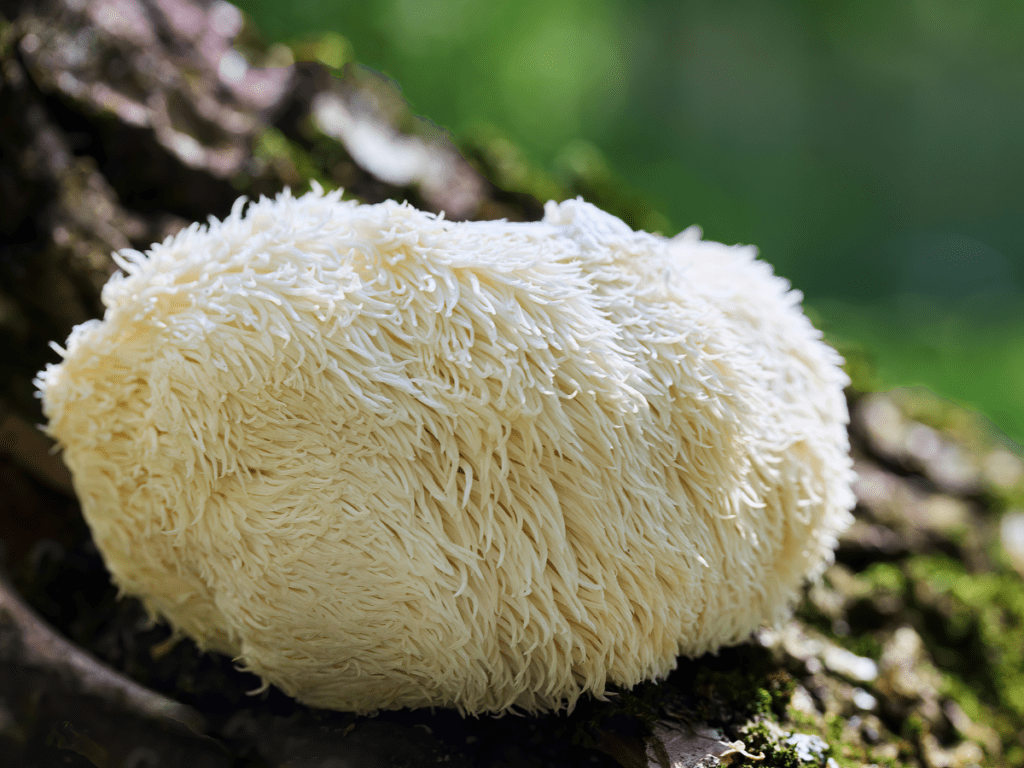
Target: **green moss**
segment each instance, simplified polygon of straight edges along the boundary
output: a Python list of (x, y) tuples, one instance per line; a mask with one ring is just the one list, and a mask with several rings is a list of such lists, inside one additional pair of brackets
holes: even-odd
[(288, 44), (296, 61), (316, 61), (337, 72), (341, 70), (347, 64), (354, 61), (354, 50), (350, 41), (342, 35), (332, 31), (327, 31), (292, 41)]
[(829, 713), (825, 715), (826, 733), (825, 739), (831, 744), (837, 744), (842, 742), (842, 737), (845, 720), (833, 714)]
[(551, 199), (561, 201), (570, 197), (569, 192), (557, 182), (553, 176), (529, 160), (525, 153), (502, 132), (489, 124), (480, 124), (460, 141), (460, 150), (479, 171), (499, 188), (507, 192), (529, 195), (542, 202)]
[(861, 746), (847, 743), (843, 741), (843, 732), (846, 720), (830, 713), (825, 715), (825, 732), (822, 737), (829, 743), (831, 748), (829, 756), (842, 768), (861, 768), (865, 763), (864, 757), (866, 757), (865, 750)]
[(813, 733), (820, 735), (824, 738), (825, 733), (821, 726), (821, 718), (804, 711), (788, 706), (780, 720), (785, 722), (802, 732)]
[(836, 638), (842, 646), (858, 656), (872, 659), (877, 661), (881, 657), (884, 647), (883, 642), (876, 634), (860, 634), (848, 635)]
[(917, 743), (922, 736), (926, 733), (928, 729), (926, 721), (920, 715), (913, 713), (906, 718), (903, 722), (901, 732), (902, 737), (913, 743)]
[(764, 759), (758, 760), (745, 758), (738, 764), (743, 765), (756, 765), (765, 768), (804, 768), (808, 764), (801, 760), (794, 746), (780, 743), (769, 727), (762, 721), (743, 729), (742, 733), (746, 751), (752, 754), (762, 754)]
[(662, 714), (661, 708), (663, 693), (659, 685), (655, 683), (648, 682), (640, 684), (629, 690), (618, 691), (611, 705), (603, 709), (599, 717), (610, 718), (623, 716), (636, 719), (649, 728), (654, 725)]
[(856, 575), (858, 579), (867, 583), (871, 591), (880, 590), (886, 590), (890, 592), (902, 593), (905, 589), (907, 584), (907, 579), (901, 568), (895, 564), (883, 562), (872, 563), (872, 564)]
[(671, 223), (646, 196), (630, 188), (612, 169), (601, 150), (592, 143), (577, 139), (565, 146), (556, 158), (554, 164), (556, 178), (571, 197), (579, 195), (601, 208), (619, 217), (634, 229), (669, 234), (672, 228)]
[[(1024, 599), (1018, 574), (1006, 571), (971, 573), (964, 564), (945, 555), (923, 555), (913, 558), (908, 565), (908, 572), (922, 586), (917, 590), (922, 611), (925, 639), (943, 673), (946, 691), (957, 700), (972, 719), (990, 724), (996, 728), (1007, 747), (1016, 743), (1020, 720), (1024, 717)], [(971, 665), (962, 664), (964, 657), (971, 658)]]
[(967, 716), (974, 722), (990, 722), (993, 714), (990, 706), (985, 704), (980, 701), (975, 691), (968, 686), (958, 677), (941, 671), (942, 683), (940, 690), (941, 695), (948, 697), (957, 702)]
[(776, 718), (784, 715), (795, 683), (787, 673), (773, 670), (771, 674), (762, 669), (753, 669), (742, 664), (732, 669), (718, 669), (702, 666), (697, 672), (692, 684), (698, 698), (697, 711), (699, 718), (714, 723), (725, 723), (726, 713), (748, 720), (760, 716), (772, 716)]
[(316, 179), (327, 192), (339, 186), (320, 170), (323, 166), (319, 159), (311, 155), (308, 151), (289, 139), (277, 128), (269, 128), (257, 137), (253, 151), (254, 155), (257, 159), (273, 166), (278, 175), (284, 183), (294, 188), (305, 187), (309, 180)]
[(490, 125), (481, 124), (461, 139), (461, 148), (464, 155), (488, 178), (506, 192), (529, 195), (541, 202), (552, 200), (560, 201), (579, 196), (621, 219), (633, 228), (650, 232), (671, 233), (671, 223), (647, 197), (629, 187), (612, 169), (599, 149), (591, 143), (579, 140), (568, 143), (556, 158), (552, 172), (532, 162), (524, 152), (502, 132)]

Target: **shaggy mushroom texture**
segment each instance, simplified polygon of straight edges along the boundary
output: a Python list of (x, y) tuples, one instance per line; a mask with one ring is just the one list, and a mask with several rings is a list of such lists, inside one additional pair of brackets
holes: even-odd
[(316, 191), (236, 206), (227, 220), (192, 226), (145, 253), (121, 251), (121, 269), (104, 288), (105, 317), (74, 328), (61, 361), (38, 376), (50, 433), (62, 445), (85, 515), (117, 585), (202, 645), (235, 656), (250, 670), (308, 705), (364, 712), (388, 707), (451, 706), (468, 713), (571, 707), (581, 694), (667, 675), (679, 654), (696, 655), (745, 639), (756, 627), (785, 619), (803, 581), (825, 568), (853, 503), (841, 361), (799, 310), (800, 295), (755, 257), (754, 249), (701, 241), (696, 229), (671, 239), (639, 232), (583, 201), (550, 202), (542, 223), (454, 222), (394, 202), (364, 206)]

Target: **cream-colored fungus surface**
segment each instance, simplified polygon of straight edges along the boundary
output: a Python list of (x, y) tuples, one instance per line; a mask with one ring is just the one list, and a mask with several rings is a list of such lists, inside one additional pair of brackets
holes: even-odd
[(571, 707), (581, 694), (667, 675), (679, 654), (696, 655), (745, 638), (760, 625), (784, 621), (803, 581), (824, 569), (853, 504), (841, 360), (801, 313), (798, 295), (748, 248), (701, 241), (695, 229), (672, 239), (641, 233), (583, 201), (548, 203), (542, 223), (453, 223), (398, 203), (361, 205), (318, 191), (237, 205), (227, 220), (194, 225), (145, 253), (121, 251), (120, 269), (104, 289), (105, 317), (74, 328), (59, 363), (38, 375), (50, 434), (60, 442), (92, 533), (117, 584), (204, 647), (230, 654), (265, 680), (310, 705), (363, 712), (384, 708), (446, 706), (468, 713)]

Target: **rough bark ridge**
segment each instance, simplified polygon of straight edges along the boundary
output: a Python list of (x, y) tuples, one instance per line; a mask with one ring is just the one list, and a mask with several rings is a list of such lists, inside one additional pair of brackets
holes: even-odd
[(400, 712), (365, 718), (304, 708), (274, 691), (248, 697), (257, 681), (148, 622), (136, 601), (118, 601), (77, 509), (67, 472), (32, 425), (41, 420), (31, 380), (54, 355), (46, 343), (65, 338), (73, 325), (100, 314), (99, 290), (114, 269), (109, 253), (126, 246), (142, 249), (193, 220), (225, 215), (237, 195), (272, 195), (288, 184), (300, 192), (311, 177), (370, 203), (396, 197), (455, 218), (539, 219), (539, 197), (581, 194), (637, 227), (656, 228), (657, 216), (594, 161), (582, 161), (556, 181), (526, 164), (503, 139), (481, 139), (455, 147), (440, 129), (411, 115), (393, 83), (355, 65), (290, 64), (288, 50), (261, 48), (233, 5), (199, 0), (0, 0), (0, 483), (0, 531), (7, 579), (0, 583), (0, 765), (156, 766), (161, 765), (541, 765), (897, 765), (952, 766), (1014, 764), (1024, 759), (1024, 615), (1010, 538), (1000, 547), (998, 515), (1024, 500), (1024, 464), (969, 414), (921, 395), (851, 396), (859, 521), (841, 542), (837, 564), (808, 593), (793, 623), (712, 657), (685, 661), (667, 681), (639, 686), (606, 702), (585, 701), (571, 716), (465, 720), (450, 712)]

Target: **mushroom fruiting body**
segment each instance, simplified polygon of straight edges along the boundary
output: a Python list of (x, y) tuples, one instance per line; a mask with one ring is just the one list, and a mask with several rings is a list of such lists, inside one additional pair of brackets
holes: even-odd
[(319, 191), (236, 205), (228, 219), (192, 226), (144, 253), (121, 251), (121, 270), (104, 288), (105, 317), (74, 328), (60, 362), (38, 376), (50, 433), (62, 446), (88, 523), (117, 585), (205, 647), (229, 653), (262, 678), (309, 705), (364, 712), (385, 708), (450, 705), (466, 713), (570, 707), (581, 694), (666, 675), (680, 654), (697, 655), (742, 640), (758, 627), (785, 619), (804, 579), (823, 570), (853, 505), (841, 360), (799, 310), (800, 297), (748, 248), (702, 241), (696, 229), (671, 239), (639, 232), (583, 201), (549, 202), (542, 223), (450, 222), (403, 204), (361, 205)]

